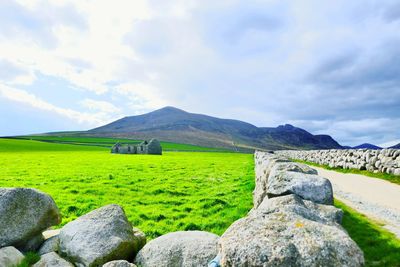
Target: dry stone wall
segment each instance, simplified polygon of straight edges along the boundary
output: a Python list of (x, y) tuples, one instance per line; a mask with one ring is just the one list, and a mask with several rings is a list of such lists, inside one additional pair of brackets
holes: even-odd
[(219, 245), (219, 256), (221, 266), (362, 266), (364, 262), (363, 252), (340, 225), (343, 212), (333, 206), (333, 191), (329, 180), (319, 176), (315, 170), (303, 164), (290, 162), (287, 158), (275, 154), (264, 152), (255, 152), (256, 187), (254, 193), (254, 207), (247, 216), (233, 223), (220, 238)]
[(324, 165), (327, 165), (331, 167), (335, 167), (347, 169), (351, 169), (366, 170), (377, 173), (379, 172), (392, 174), (396, 175), (400, 175), (400, 149), (384, 149), (380, 150), (358, 149), (349, 149), (341, 150), (333, 149), (331, 150), (311, 150), (307, 151), (305, 150), (295, 151), (291, 150), (275, 151), (275, 153), (284, 156), (288, 158), (302, 160)]

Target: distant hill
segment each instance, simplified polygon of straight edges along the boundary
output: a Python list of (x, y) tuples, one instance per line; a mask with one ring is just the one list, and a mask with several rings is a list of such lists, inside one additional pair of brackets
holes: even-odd
[(275, 127), (257, 127), (253, 125), (242, 121), (229, 119), (222, 119), (200, 114), (191, 113), (172, 107), (167, 107), (142, 115), (125, 117), (111, 123), (88, 131), (80, 134), (91, 136), (113, 137), (122, 138), (143, 139), (156, 138), (160, 140), (181, 143), (212, 147), (219, 147), (228, 148), (234, 150), (245, 150), (264, 149), (269, 150), (292, 149), (319, 149), (342, 148), (333, 138), (327, 135), (314, 135), (304, 130), (288, 124)]
[(389, 148), (400, 149), (400, 142), (399, 144), (389, 147)]
[(374, 150), (378, 149), (382, 149), (381, 147), (371, 144), (367, 143), (363, 143), (363, 144), (353, 147), (353, 149), (374, 149)]

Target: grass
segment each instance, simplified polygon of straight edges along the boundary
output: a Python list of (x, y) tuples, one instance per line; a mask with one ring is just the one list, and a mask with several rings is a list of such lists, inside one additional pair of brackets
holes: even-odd
[[(45, 152), (49, 153), (52, 152), (83, 151), (81, 152), (88, 151), (110, 151), (104, 147), (90, 146), (80, 146), (61, 144), (54, 144), (42, 142), (26, 140), (10, 139), (0, 138), (0, 153), (27, 153), (31, 152), (34, 153), (41, 152)], [(36, 155), (35, 153), (31, 155)]]
[[(52, 143), (71, 144), (75, 145), (94, 146), (110, 148), (117, 142), (128, 144), (139, 144), (142, 140), (135, 140), (122, 138), (118, 139), (117, 138), (95, 137), (87, 137), (65, 136), (52, 136), (23, 136), (13, 137), (14, 139), (18, 139), (39, 141)], [(162, 147), (164, 151), (176, 151), (213, 152), (232, 152), (232, 150), (225, 149), (221, 148), (215, 148), (207, 147), (185, 144), (180, 144), (168, 142), (160, 142)]]
[(40, 255), (34, 252), (29, 252), (24, 255), (25, 256), (22, 262), (15, 267), (29, 267), (31, 266), (40, 260)]
[(0, 139), (0, 187), (27, 187), (36, 188), (51, 195), (60, 209), (63, 219), (61, 226), (90, 211), (104, 205), (114, 203), (122, 206), (133, 225), (143, 230), (150, 239), (169, 232), (180, 230), (203, 230), (212, 232), (220, 235), (234, 221), (244, 216), (252, 207), (252, 191), (254, 187), (254, 167), (253, 158), (251, 154), (208, 152), (199, 153), (193, 152), (165, 152), (163, 156), (153, 155), (128, 155), (110, 154), (109, 149), (93, 146), (81, 146), (12, 139)]
[(344, 215), (342, 225), (346, 229), (350, 236), (359, 246), (363, 250), (365, 259), (366, 266), (400, 266), (400, 240), (395, 237), (395, 235), (384, 229), (381, 224), (371, 219), (347, 206), (343, 203), (335, 199), (335, 206), (342, 209), (344, 211)]
[(346, 169), (335, 167), (331, 167), (327, 165), (323, 165), (307, 161), (300, 160), (294, 159), (290, 159), (293, 161), (306, 164), (309, 165), (323, 168), (329, 170), (331, 170), (343, 173), (347, 173), (358, 174), (367, 176), (375, 178), (379, 178), (400, 185), (400, 176), (392, 175), (394, 174), (382, 173), (376, 173), (365, 170), (351, 169)]

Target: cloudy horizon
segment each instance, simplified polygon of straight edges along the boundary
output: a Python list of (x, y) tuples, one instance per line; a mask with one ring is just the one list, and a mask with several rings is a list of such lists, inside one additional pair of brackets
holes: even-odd
[(146, 113), (165, 106), (173, 106), (190, 112), (245, 121), (258, 126), (276, 126), (289, 123), (315, 134), (329, 134), (341, 144), (353, 146), (363, 143), (371, 143), (386, 147), (400, 142), (400, 3), (396, 1), (301, 1), (194, 1), (187, 0), (159, 1), (148, 0), (136, 1), (46, 1), (0, 0), (0, 128), (0, 136), (72, 130), (87, 130), (123, 117)]

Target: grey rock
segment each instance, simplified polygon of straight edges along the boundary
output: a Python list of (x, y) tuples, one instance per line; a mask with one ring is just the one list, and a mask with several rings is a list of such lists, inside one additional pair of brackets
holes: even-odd
[(44, 242), (40, 248), (39, 247), (38, 253), (39, 255), (43, 255), (52, 252), (58, 252), (59, 246), (59, 237), (60, 236), (57, 235), (53, 236), (44, 241)]
[(9, 246), (7, 247), (0, 248), (0, 266), (3, 267), (12, 267), (16, 266), (21, 263), (24, 258), (24, 255), (18, 250), (15, 247)]
[(132, 229), (134, 234), (135, 240), (136, 238), (136, 242), (138, 245), (136, 251), (138, 251), (144, 247), (147, 241), (145, 233), (138, 228), (134, 227)]
[(326, 204), (333, 205), (333, 193), (332, 186), (329, 180), (320, 176), (312, 174), (308, 174), (290, 171), (280, 170), (279, 169), (275, 170), (273, 168), (269, 177), (269, 181), (267, 185), (267, 194), (269, 198), (295, 193), (296, 194), (304, 199), (313, 201), (322, 204)]
[(302, 173), (309, 174), (318, 175), (318, 174), (317, 170), (314, 169), (305, 164), (292, 162), (278, 162), (280, 163), (276, 163), (271, 170), (271, 172), (288, 171)]
[(74, 265), (62, 258), (56, 253), (55, 252), (52, 252), (42, 255), (40, 260), (31, 267), (74, 267)]
[(211, 233), (199, 231), (178, 231), (161, 236), (149, 242), (141, 249), (136, 257), (135, 262), (138, 266), (147, 267), (168, 267), (172, 266), (177, 267), (190, 267), (207, 266), (208, 262), (212, 260), (217, 254), (217, 245), (219, 237), (216, 235)]
[(378, 159), (377, 156), (374, 156), (371, 160), (370, 164), (374, 166), (375, 166), (376, 163)]
[(104, 267), (136, 267), (136, 265), (127, 261), (123, 260), (114, 260), (116, 261), (112, 261), (107, 263), (102, 266)]
[(58, 209), (53, 199), (48, 195), (34, 189), (24, 188), (0, 188), (0, 247), (9, 246), (14, 246), (23, 251), (27, 251), (39, 245), (42, 231), (51, 226), (59, 224), (61, 221), (61, 217)]
[(318, 204), (311, 201), (304, 200), (303, 202), (306, 207), (311, 211), (317, 212), (319, 217), (324, 219), (328, 221), (335, 222), (339, 224), (343, 223), (342, 222), (343, 216), (343, 211), (331, 205)]
[(328, 224), (336, 223), (340, 225), (343, 217), (343, 211), (333, 206), (329, 205), (318, 204), (311, 201), (305, 200), (294, 194), (292, 194), (283, 196), (264, 200), (257, 209), (253, 209), (248, 215), (257, 216), (257, 214), (266, 214), (276, 212), (284, 212), (288, 211), (296, 213), (306, 218), (316, 221), (322, 222)]
[(59, 254), (78, 266), (98, 266), (113, 260), (128, 260), (133, 258), (139, 246), (138, 240), (134, 236), (132, 228), (122, 208), (117, 205), (107, 205), (78, 218), (64, 226), (61, 230), (59, 236)]
[[(279, 203), (274, 203), (264, 212), (253, 212), (248, 216), (233, 223), (220, 238), (219, 245), (219, 252), (221, 256), (221, 266), (227, 267), (232, 266), (328, 266), (362, 266), (364, 262), (363, 253), (357, 245), (347, 234), (340, 225), (330, 219), (325, 218), (313, 210), (302, 205), (295, 205), (296, 201), (302, 203), (300, 198), (286, 196), (279, 201), (288, 203), (281, 208)], [(264, 201), (274, 201), (274, 199), (267, 199)]]
[(43, 235), (45, 239), (46, 240), (54, 236), (59, 235), (59, 232), (60, 234), (61, 229), (50, 229), (45, 231), (44, 230)]
[(21, 247), (22, 251), (27, 252), (31, 251), (35, 251), (43, 244), (44, 240), (43, 234), (41, 233), (34, 237), (33, 237), (29, 240)]

